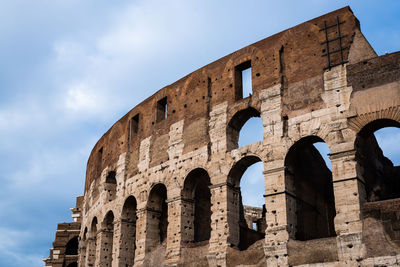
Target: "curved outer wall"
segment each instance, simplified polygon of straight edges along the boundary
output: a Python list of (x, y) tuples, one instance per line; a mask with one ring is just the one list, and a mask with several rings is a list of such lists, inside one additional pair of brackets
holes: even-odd
[[(285, 158), (293, 144), (306, 137), (313, 136), (326, 142), (330, 150), (335, 214), (334, 223), (335, 236), (324, 243), (329, 245), (327, 258), (332, 264), (365, 262), (365, 266), (382, 255), (368, 254), (363, 237), (363, 204), (366, 200), (363, 178), (358, 169), (354, 143), (358, 134), (365, 125), (377, 119), (389, 119), (400, 123), (399, 53), (378, 57), (362, 35), (358, 22), (349, 7), (345, 7), (282, 32), (237, 51), (210, 64), (163, 88), (134, 108), (112, 126), (95, 145), (88, 160), (84, 196), (79, 220), (81, 224), (79, 265), (84, 267), (90, 256), (97, 266), (112, 266), (104, 262), (104, 244), (108, 243), (113, 266), (121, 266), (129, 260), (120, 250), (125, 233), (123, 229), (126, 219), (122, 219), (125, 201), (130, 195), (136, 199), (136, 210), (134, 239), (136, 244), (132, 261), (138, 266), (148, 264), (152, 249), (152, 219), (156, 208), (149, 208), (153, 200), (148, 197), (157, 184), (165, 184), (168, 219), (167, 236), (162, 252), (165, 264), (181, 264), (188, 261), (184, 248), (193, 223), (187, 200), (183, 196), (185, 179), (193, 170), (200, 168), (208, 172), (211, 197), (211, 234), (199, 259), (212, 267), (231, 265), (241, 238), (237, 215), (238, 192), (230, 173), (233, 166), (245, 157), (256, 158), (264, 163), (266, 222), (265, 238), (261, 245), (262, 256), (259, 261), (270, 266), (283, 266), (321, 262), (312, 253), (299, 256), (290, 240), (296, 239), (296, 194), (292, 184), (285, 177)], [(244, 122), (253, 115), (259, 115), (263, 123), (263, 141), (238, 148), (237, 135)], [(251, 96), (242, 96), (238, 74), (243, 66), (248, 66), (250, 61), (253, 92)], [(337, 29), (331, 26), (325, 35), (324, 26), (335, 25), (339, 20), (342, 51), (331, 54), (328, 62), (326, 40), (339, 39)], [(114, 217), (112, 232), (108, 230), (105, 217), (111, 210)], [(92, 228), (95, 217), (98, 221), (97, 230), (90, 239), (83, 234)], [(330, 51), (340, 50), (339, 43), (331, 41)], [(95, 251), (89, 251), (91, 239), (96, 243)], [(395, 247), (391, 255), (400, 254), (400, 250)], [(108, 180), (115, 176), (115, 181)]]

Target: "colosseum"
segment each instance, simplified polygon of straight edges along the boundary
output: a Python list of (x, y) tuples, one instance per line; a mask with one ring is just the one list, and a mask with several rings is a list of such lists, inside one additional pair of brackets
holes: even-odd
[[(59, 224), (49, 257), (45, 259), (45, 266), (62, 267), (85, 266), (346, 266), (400, 266), (400, 169), (384, 156), (373, 133), (383, 127), (400, 127), (400, 52), (378, 56), (360, 31), (359, 21), (348, 6), (286, 30), (239, 50), (197, 70), (160, 90), (132, 109), (109, 129), (95, 145), (88, 159), (84, 195), (77, 197), (72, 213), (73, 222)], [(240, 183), (246, 168), (260, 161), (264, 166), (265, 203), (261, 209), (243, 205)], [(238, 140), (243, 125), (254, 116), (261, 119), (262, 141), (239, 147)], [(329, 148), (330, 169), (313, 144), (324, 141)], [(243, 95), (243, 73), (251, 70), (251, 95)]]

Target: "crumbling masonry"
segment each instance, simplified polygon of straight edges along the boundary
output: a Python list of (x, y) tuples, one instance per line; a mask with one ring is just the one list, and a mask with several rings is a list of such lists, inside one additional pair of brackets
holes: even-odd
[[(46, 265), (55, 267), (88, 266), (357, 266), (400, 266), (400, 169), (384, 156), (373, 135), (374, 131), (389, 126), (400, 127), (400, 52), (377, 56), (361, 32), (359, 23), (348, 6), (294, 27), (232, 53), (198, 70), (160, 90), (130, 111), (110, 128), (96, 144), (88, 160), (84, 196), (78, 198), (73, 213), (74, 222), (59, 224), (50, 257), (44, 260)], [(247, 168), (258, 161), (264, 164), (265, 206), (261, 208), (242, 206), (240, 180)], [(238, 148), (238, 139), (241, 128), (251, 117), (261, 117), (263, 140)], [(330, 148), (331, 171), (314, 146), (314, 142), (325, 142)], [(251, 68), (252, 95), (243, 95), (242, 71)]]

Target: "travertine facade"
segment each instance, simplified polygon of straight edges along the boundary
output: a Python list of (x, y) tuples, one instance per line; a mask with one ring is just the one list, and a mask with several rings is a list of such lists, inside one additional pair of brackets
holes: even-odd
[[(383, 127), (400, 125), (400, 53), (377, 56), (360, 31), (359, 23), (348, 6), (304, 23), (237, 51), (192, 73), (178, 81), (162, 89), (127, 113), (96, 144), (88, 160), (85, 193), (74, 212), (75, 221), (70, 227), (80, 227), (77, 261), (70, 265), (63, 251), (56, 247), (67, 243), (59, 241), (59, 233), (68, 233), (59, 229), (50, 258), (44, 260), (48, 266), (177, 266), (400, 266), (400, 170), (384, 157), (372, 133)], [(240, 180), (247, 168), (257, 162), (264, 163), (265, 205), (263, 210), (242, 206)], [(263, 141), (238, 148), (238, 139), (241, 128), (251, 117), (260, 117), (262, 121)], [(323, 141), (329, 146), (332, 169), (328, 169), (313, 143)], [(242, 94), (242, 71), (251, 67), (252, 93), (248, 98)], [(258, 223), (254, 230), (251, 223)]]

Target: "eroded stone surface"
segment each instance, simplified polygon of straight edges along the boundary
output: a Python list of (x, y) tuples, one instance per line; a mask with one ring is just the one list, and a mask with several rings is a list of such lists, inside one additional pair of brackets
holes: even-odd
[[(207, 266), (395, 266), (400, 265), (400, 216), (395, 208), (399, 203), (387, 200), (400, 197), (399, 170), (384, 158), (371, 135), (377, 129), (388, 126), (400, 126), (400, 52), (378, 57), (362, 35), (357, 21), (350, 9), (346, 7), (302, 24), (244, 48), (204, 67), (162, 89), (126, 114), (99, 140), (89, 157), (84, 196), (80, 197), (73, 212), (74, 223), (60, 225), (49, 258), (45, 260), (46, 266), (62, 267), (74, 262), (81, 266)], [(249, 166), (260, 161), (264, 163), (265, 205), (263, 209), (244, 207), (241, 200), (240, 178)], [(262, 118), (263, 141), (240, 147), (237, 142), (240, 130), (247, 120), (254, 116)], [(331, 55), (331, 66), (327, 60), (324, 25), (335, 25), (339, 18), (344, 50)], [(253, 95), (243, 98), (240, 77), (242, 68), (251, 66)], [(328, 169), (313, 144), (322, 140), (329, 146), (332, 169)], [(65, 256), (67, 241), (79, 235), (78, 255)], [(365, 233), (373, 234), (391, 249), (380, 249)], [(327, 31), (328, 38), (338, 40), (334, 26)], [(331, 52), (338, 48), (339, 43), (332, 41)], [(383, 200), (389, 201), (381, 205), (376, 203)]]

